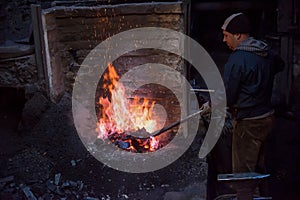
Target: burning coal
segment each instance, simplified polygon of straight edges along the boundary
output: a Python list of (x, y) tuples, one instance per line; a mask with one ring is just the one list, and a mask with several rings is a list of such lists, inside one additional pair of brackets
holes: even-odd
[[(145, 98), (140, 98), (136, 96), (131, 99), (126, 97), (125, 88), (119, 80), (120, 78), (112, 64), (109, 63), (107, 73), (104, 74), (104, 78), (103, 89), (110, 93), (105, 97), (101, 95), (98, 102), (100, 105), (100, 115), (96, 130), (98, 134), (99, 139), (110, 141), (120, 148), (130, 151), (142, 153), (143, 152), (149, 152), (157, 150), (159, 147), (159, 140), (149, 134), (153, 132), (157, 129), (157, 119), (153, 119), (153, 109), (155, 102)], [(131, 136), (131, 133), (138, 133), (139, 135), (143, 135), (143, 138), (139, 138)]]

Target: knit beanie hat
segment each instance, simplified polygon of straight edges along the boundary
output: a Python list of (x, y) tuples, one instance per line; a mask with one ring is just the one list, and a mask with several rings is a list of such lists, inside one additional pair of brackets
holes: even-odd
[(251, 25), (249, 20), (245, 14), (241, 13), (237, 13), (228, 17), (225, 21), (222, 27), (222, 29), (228, 32), (233, 34), (238, 33), (250, 33), (251, 29)]

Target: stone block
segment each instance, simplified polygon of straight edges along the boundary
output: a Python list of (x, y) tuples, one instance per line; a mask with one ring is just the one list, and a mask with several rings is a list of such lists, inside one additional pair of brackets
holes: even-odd
[(35, 95), (25, 103), (25, 105), (23, 109), (22, 116), (21, 120), (18, 126), (18, 130), (22, 132), (23, 131), (25, 131), (33, 129), (34, 127), (39, 121), (43, 115), (43, 113), (47, 110), (50, 105), (48, 99), (45, 97), (40, 93), (35, 93)]
[(185, 200), (189, 199), (188, 195), (187, 195), (183, 192), (167, 192), (164, 197), (164, 200)]

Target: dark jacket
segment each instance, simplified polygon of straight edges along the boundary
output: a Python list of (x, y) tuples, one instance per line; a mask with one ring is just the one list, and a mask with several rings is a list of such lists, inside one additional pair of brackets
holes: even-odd
[(272, 51), (269, 48), (267, 44), (263, 42), (250, 37), (239, 45), (235, 51), (231, 55), (225, 66), (224, 73), (224, 81), (226, 90), (227, 102), (228, 107), (233, 107), (237, 108), (236, 119), (256, 117), (272, 111), (271, 98), (272, 94), (273, 82), (275, 74), (283, 69), (284, 63), (280, 57)]

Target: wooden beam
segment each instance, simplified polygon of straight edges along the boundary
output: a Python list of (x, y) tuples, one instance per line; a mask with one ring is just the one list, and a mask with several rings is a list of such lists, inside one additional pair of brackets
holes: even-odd
[(48, 78), (47, 75), (45, 68), (45, 51), (44, 53), (45, 46), (43, 36), (43, 31), (41, 17), (41, 6), (32, 4), (31, 6), (32, 24), (33, 32), (34, 36), (35, 52), (37, 66), (38, 72), (38, 78), (39, 82), (41, 82)]
[(202, 11), (213, 11), (232, 10), (260, 10), (264, 8), (268, 8), (269, 5), (266, 3), (261, 2), (243, 1), (227, 1), (223, 2), (197, 2), (193, 3), (193, 10)]

